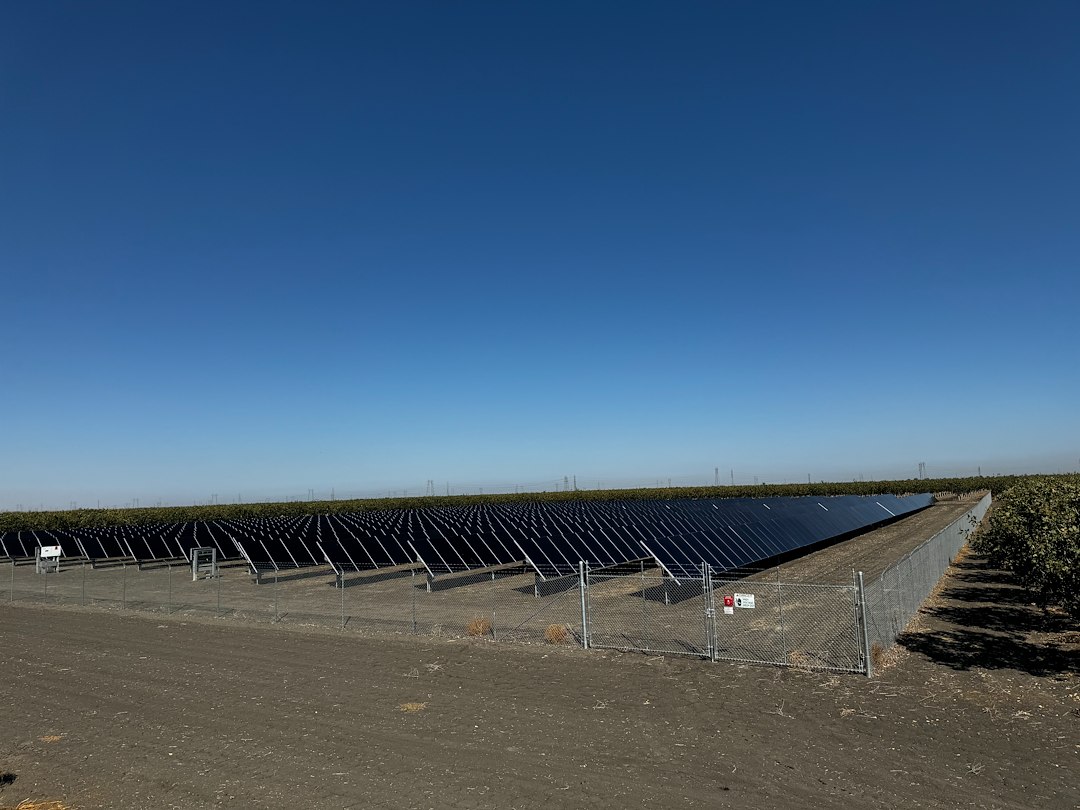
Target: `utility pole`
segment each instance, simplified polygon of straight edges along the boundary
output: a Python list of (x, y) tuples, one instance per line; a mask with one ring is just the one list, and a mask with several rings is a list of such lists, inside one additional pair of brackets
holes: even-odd
[(730, 472), (731, 478), (731, 485), (734, 486), (734, 476), (733, 469), (732, 467)]
[(715, 466), (714, 471), (714, 486), (719, 486), (719, 468)]

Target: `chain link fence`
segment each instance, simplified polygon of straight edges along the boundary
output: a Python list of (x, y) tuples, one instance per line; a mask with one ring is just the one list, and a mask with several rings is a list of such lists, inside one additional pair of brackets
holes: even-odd
[(670, 572), (644, 564), (617, 568), (541, 574), (521, 564), (482, 570), (448, 569), (434, 574), (420, 566), (358, 573), (315, 567), (253, 571), (245, 564), (223, 564), (214, 578), (193, 578), (191, 565), (182, 561), (138, 565), (127, 561), (100, 563), (62, 561), (55, 572), (38, 573), (34, 561), (11, 562), (6, 577), (7, 602), (82, 605), (304, 626), (449, 637), (472, 636), (502, 642), (564, 644), (806, 668), (817, 670), (871, 673), (875, 656), (893, 644), (989, 509), (989, 493), (968, 512), (899, 560), (868, 584), (857, 574), (849, 586), (782, 581), (781, 570), (714, 572), (704, 565), (700, 571)]
[(88, 606), (110, 609), (145, 611), (296, 626), (451, 637), (473, 636), (498, 641), (583, 645), (581, 598), (578, 577), (542, 579), (520, 567), (491, 571), (447, 571), (433, 578), (423, 569), (366, 572), (341, 575), (325, 567), (269, 570), (253, 573), (247, 565), (221, 565), (216, 577), (193, 580), (190, 565), (183, 562), (146, 564), (118, 563), (92, 566), (84, 562), (62, 562), (57, 572), (38, 574), (33, 562), (9, 564), (0, 583), (0, 600), (24, 604)]
[(863, 587), (862, 610), (867, 674), (872, 674), (874, 663), (893, 644), (933, 591), (944, 573), (984, 518), (991, 502), (991, 494), (987, 493), (967, 512), (883, 571), (880, 577)]
[(658, 569), (643, 570), (636, 573), (602, 573), (586, 572), (584, 589), (588, 630), (588, 645), (592, 647), (705, 657), (710, 657), (711, 635), (709, 624), (711, 603), (705, 580), (701, 578), (674, 578), (662, 575)]
[(699, 577), (663, 576), (659, 570), (627, 574), (588, 573), (586, 582), (588, 642), (591, 647), (694, 656), (712, 659), (852, 672), (863, 671), (855, 587), (784, 582), (760, 574), (737, 578), (721, 577), (705, 567)]

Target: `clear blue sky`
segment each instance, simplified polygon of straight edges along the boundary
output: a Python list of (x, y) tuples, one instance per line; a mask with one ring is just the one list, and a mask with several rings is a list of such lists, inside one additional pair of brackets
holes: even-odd
[(744, 481), (913, 476), (922, 460), (929, 475), (1075, 469), (1080, 460), (1080, 3), (963, 2), (863, 3), (5, 3), (0, 10), (0, 341), (0, 508), (165, 502), (387, 491), (547, 485), (576, 474), (580, 486), (666, 482)]

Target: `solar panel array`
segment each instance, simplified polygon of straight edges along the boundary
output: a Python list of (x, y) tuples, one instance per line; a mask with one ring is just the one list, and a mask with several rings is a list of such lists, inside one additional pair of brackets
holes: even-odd
[(0, 556), (30, 559), (39, 545), (61, 545), (65, 557), (91, 560), (126, 559), (142, 562), (188, 559), (191, 547), (216, 547), (220, 560), (243, 559), (256, 571), (331, 564), (339, 571), (368, 571), (406, 566), (423, 567), (432, 575), (522, 563), (543, 577), (571, 574), (582, 560), (596, 568), (649, 559), (674, 576), (700, 571), (703, 562), (718, 570), (745, 567), (870, 528), (931, 505), (931, 494), (904, 496), (781, 497), (758, 499), (708, 499), (513, 503), (251, 519), (233, 519), (153, 525), (92, 528), (69, 531), (25, 531), (0, 534)]

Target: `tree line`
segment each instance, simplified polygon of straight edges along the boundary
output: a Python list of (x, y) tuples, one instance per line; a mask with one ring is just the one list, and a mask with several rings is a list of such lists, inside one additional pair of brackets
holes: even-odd
[(276, 502), (114, 509), (78, 509), (74, 510), (0, 513), (0, 532), (35, 530), (66, 530), (123, 525), (163, 524), (230, 519), (235, 520), (360, 512), (369, 510), (438, 508), (481, 504), (700, 498), (752, 498), (790, 496), (818, 496), (893, 494), (898, 495), (931, 492), (965, 493), (989, 489), (998, 493), (1028, 479), (1037, 480), (1041, 477), (1009, 476), (977, 476), (962, 478), (775, 484), (596, 490), (391, 498), (349, 500)]

